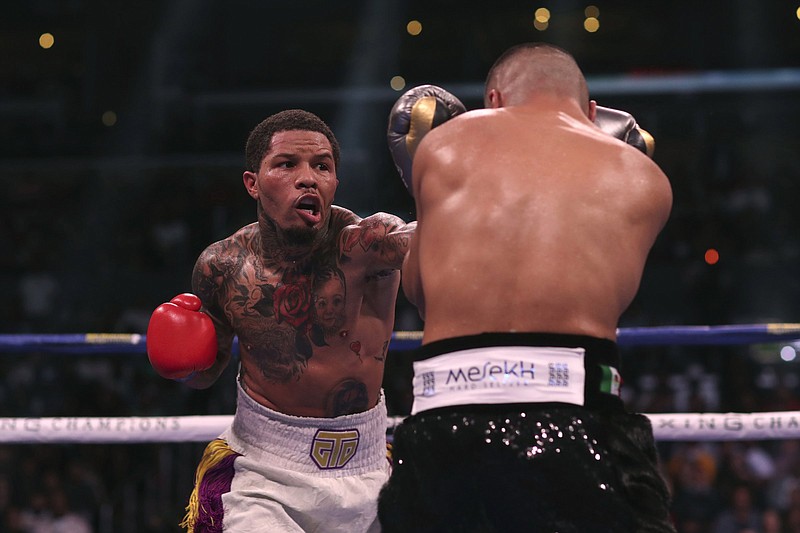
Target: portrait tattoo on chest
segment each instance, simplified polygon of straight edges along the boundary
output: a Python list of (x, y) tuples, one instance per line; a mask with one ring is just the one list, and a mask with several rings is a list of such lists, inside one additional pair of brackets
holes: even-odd
[(230, 269), (220, 290), (219, 301), (226, 302), (225, 313), (230, 319), (242, 346), (258, 366), (263, 376), (270, 381), (285, 383), (301, 376), (316, 348), (330, 346), (330, 340), (339, 337), (347, 319), (347, 283), (345, 274), (337, 263), (338, 250), (333, 242), (311, 256), (291, 262), (284, 261), (272, 263), (258, 259), (251, 252), (247, 258), (247, 247), (240, 247), (241, 257), (234, 257), (233, 250), (226, 250), (229, 254), (227, 261)]
[(306, 273), (299, 270), (285, 270), (278, 281), (247, 286), (242, 284), (234, 297), (241, 317), (240, 338), (247, 338), (245, 347), (259, 366), (264, 377), (270, 380), (281, 382), (299, 378), (313, 354), (315, 347), (330, 346), (329, 340), (338, 336), (346, 321), (347, 286), (344, 273), (334, 264), (316, 265)]

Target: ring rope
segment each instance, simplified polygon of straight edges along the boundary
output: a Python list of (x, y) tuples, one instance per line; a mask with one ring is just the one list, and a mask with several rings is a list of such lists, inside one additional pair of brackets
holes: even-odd
[[(100, 417), (0, 418), (0, 443), (20, 444), (63, 443), (171, 443), (207, 442), (216, 438), (230, 425), (234, 415), (131, 417)], [(720, 441), (775, 440), (800, 438), (800, 411), (786, 412), (736, 413), (688, 413), (646, 414), (652, 424), (655, 438), (659, 441)], [(388, 434), (402, 421), (405, 417), (388, 417)]]
[[(617, 342), (620, 346), (647, 345), (727, 345), (769, 343), (783, 341), (795, 341), (800, 339), (800, 323), (767, 323), (761, 324), (706, 326), (671, 326), (619, 328)], [(90, 333), (70, 334), (0, 334), (0, 352), (23, 352), (40, 351), (83, 354), (88, 353), (119, 354), (130, 353), (146, 353), (146, 336), (138, 334)], [(421, 343), (422, 331), (394, 331), (389, 349), (400, 350), (413, 349)], [(234, 349), (238, 349), (238, 340), (234, 338)]]
[[(0, 418), (0, 443), (121, 443), (206, 442), (215, 438), (231, 423), (232, 415), (199, 416), (136, 417), (64, 417)], [(763, 440), (800, 438), (800, 411), (753, 413), (686, 413), (648, 414), (656, 439), (660, 441), (688, 441)], [(755, 324), (712, 326), (674, 326), (618, 328), (618, 345), (724, 345), (768, 343), (800, 340), (800, 324), (796, 323)], [(78, 334), (0, 334), (0, 352), (16, 353), (38, 351), (83, 354), (91, 353), (118, 354), (146, 352), (146, 336), (137, 334), (82, 333)], [(413, 349), (421, 343), (422, 331), (395, 331), (392, 336), (391, 350)], [(405, 417), (388, 417), (388, 433)]]

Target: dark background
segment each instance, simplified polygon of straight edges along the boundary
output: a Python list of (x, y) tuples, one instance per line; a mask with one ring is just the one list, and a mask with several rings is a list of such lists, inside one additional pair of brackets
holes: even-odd
[[(587, 76), (591, 95), (602, 105), (629, 110), (656, 139), (655, 160), (671, 179), (675, 196), (672, 216), (652, 251), (639, 294), (622, 321), (622, 326), (710, 325), (800, 321), (798, 199), (800, 195), (800, 1), (598, 1), (600, 28), (595, 34), (584, 31), (584, 2), (426, 2), (410, 0), (210, 1), (34, 0), (8, 3), (0, 20), (0, 321), (1, 333), (145, 332), (148, 316), (158, 304), (190, 288), (191, 268), (201, 249), (255, 219), (255, 207), (241, 184), (244, 144), (250, 129), (269, 114), (295, 106), (313, 111), (330, 123), (343, 148), (337, 203), (364, 215), (383, 210), (413, 220), (413, 204), (394, 170), (385, 142), (386, 116), (399, 93), (388, 85), (392, 76), (403, 76), (406, 86), (435, 83), (458, 95), (469, 108), (481, 107), (483, 78), (495, 58), (511, 44), (544, 40), (571, 51)], [(50, 494), (77, 476), (69, 465), (78, 464), (96, 488), (87, 509), (98, 531), (172, 531), (183, 507), (201, 446), (0, 446), (0, 490), (5, 479), (20, 496), (0, 506), (7, 525), (15, 511), (34, 509), (34, 494)], [(88, 357), (0, 353), (0, 416), (103, 416), (232, 413), (232, 373), (208, 391), (194, 392), (156, 377), (142, 356)], [(778, 346), (636, 348), (625, 351), (627, 402), (643, 412), (788, 410), (799, 408), (797, 363), (780, 360)], [(748, 483), (760, 511), (777, 510), (791, 523), (790, 489), (778, 490), (778, 481), (800, 486), (799, 453), (773, 443), (762, 447), (786, 475), (763, 478), (736, 470), (754, 449), (745, 443), (734, 454), (724, 444), (712, 447), (716, 501), (701, 521), (709, 532), (737, 483)], [(387, 364), (386, 388), (393, 414), (407, 413), (408, 354), (394, 353)], [(664, 445), (664, 464), (678, 496), (688, 490), (680, 468), (696, 458), (698, 450)], [(396, 330), (421, 328), (417, 315), (400, 297)], [(548, 6), (552, 17), (545, 32), (533, 28), (534, 9)], [(28, 471), (54, 482), (22, 491), (19, 484)], [(422, 21), (423, 33), (411, 37), (404, 28), (410, 19)], [(44, 31), (55, 35), (55, 46), (42, 50), (37, 41)], [(719, 251), (720, 262), (709, 266), (703, 256), (710, 247)], [(690, 524), (692, 512), (677, 507), (676, 516)]]
[[(192, 264), (203, 247), (255, 219), (255, 207), (241, 184), (244, 142), (252, 126), (268, 115), (284, 108), (303, 107), (321, 115), (335, 130), (343, 148), (338, 203), (365, 215), (382, 209), (412, 220), (413, 203), (395, 174), (385, 143), (386, 116), (398, 93), (388, 86), (391, 76), (403, 75), (407, 87), (434, 82), (458, 95), (470, 109), (481, 106), (482, 81), (491, 63), (508, 45), (543, 39), (572, 51), (587, 75), (592, 96), (601, 104), (629, 110), (656, 137), (656, 160), (673, 182), (674, 213), (653, 252), (640, 294), (624, 324), (707, 324), (796, 320), (800, 288), (795, 271), (799, 248), (795, 202), (799, 188), (800, 32), (796, 1), (599, 2), (601, 27), (595, 34), (583, 31), (584, 3), (571, 1), (542, 3), (552, 10), (549, 28), (540, 32), (532, 26), (535, 5), (500, 0), (479, 9), (457, 2), (319, 0), (280, 3), (261, 1), (32, 1), (18, 4), (0, 20), (0, 229), (3, 298), (0, 304), (0, 327), (7, 331), (111, 331), (127, 310), (149, 309), (188, 286)], [(54, 277), (56, 287), (38, 294), (47, 301), (46, 317), (29, 316), (19, 286), (22, 278), (38, 272)], [(423, 22), (423, 33), (413, 38), (404, 29), (411, 18)], [(720, 251), (720, 263), (708, 267), (702, 258), (709, 247)], [(53, 48), (40, 49), (37, 37), (45, 31), (56, 36)], [(103, 125), (104, 112), (116, 114), (113, 126)]]

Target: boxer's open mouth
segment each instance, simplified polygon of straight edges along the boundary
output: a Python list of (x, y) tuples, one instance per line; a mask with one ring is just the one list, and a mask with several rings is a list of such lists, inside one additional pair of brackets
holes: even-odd
[(298, 199), (295, 207), (304, 219), (305, 219), (312, 223), (315, 223), (319, 221), (321, 207), (321, 203), (319, 197), (312, 195), (304, 195)]

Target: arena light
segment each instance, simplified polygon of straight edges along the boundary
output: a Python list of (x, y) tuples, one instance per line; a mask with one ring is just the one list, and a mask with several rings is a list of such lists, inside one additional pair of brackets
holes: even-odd
[(549, 23), (551, 15), (550, 11), (546, 8), (537, 8), (534, 14), (534, 20), (538, 22), (545, 23)]
[(534, 13), (534, 19), (533, 23), (535, 28), (539, 31), (545, 31), (549, 26), (549, 21), (551, 16), (550, 11), (546, 8), (537, 8)]
[(53, 46), (55, 41), (54, 36), (50, 33), (42, 33), (39, 38), (39, 44), (41, 48), (45, 49), (49, 49)]
[(104, 126), (110, 127), (115, 125), (117, 121), (117, 116), (114, 111), (108, 110), (102, 114), (101, 119)]
[(720, 258), (719, 253), (715, 248), (709, 248), (704, 255), (704, 259), (706, 263), (710, 265), (714, 265), (718, 262)]
[(598, 31), (600, 27), (600, 23), (599, 19), (600, 15), (600, 11), (598, 7), (594, 5), (588, 5), (584, 10), (585, 19), (584, 22), (584, 30), (590, 33), (594, 33)]
[(786, 345), (781, 348), (780, 352), (780, 356), (783, 361), (790, 362), (795, 360), (797, 356), (797, 351), (794, 346)]
[(406, 84), (405, 79), (401, 76), (397, 75), (392, 77), (390, 81), (390, 87), (396, 91), (400, 91), (405, 88)]
[(406, 30), (409, 35), (415, 36), (419, 35), (422, 31), (422, 23), (417, 20), (412, 20), (407, 23)]

